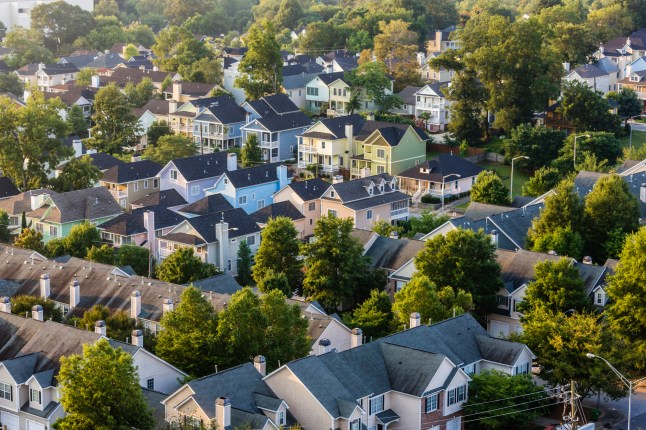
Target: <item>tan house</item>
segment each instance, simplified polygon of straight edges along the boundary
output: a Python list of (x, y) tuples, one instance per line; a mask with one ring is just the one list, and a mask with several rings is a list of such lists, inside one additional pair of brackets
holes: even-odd
[(75, 79), (78, 68), (72, 64), (50, 64), (39, 63), (35, 64), (28, 64), (19, 69), (15, 72), (23, 83), (27, 85), (31, 84), (36, 86), (42, 91), (48, 91), (49, 88), (66, 83)]
[(149, 160), (138, 161), (114, 166), (106, 171), (100, 181), (100, 186), (106, 187), (122, 208), (130, 209), (130, 204), (142, 198), (151, 193), (159, 190), (159, 180), (157, 177), (162, 168), (159, 164)]
[(315, 178), (310, 180), (304, 181), (292, 182), (274, 194), (274, 202), (280, 202), (289, 201), (293, 206), (297, 208), (304, 217), (302, 231), (299, 230), (301, 234), (301, 240), (313, 235), (316, 223), (321, 216), (321, 197), (326, 190), (331, 186), (331, 184), (319, 178)]
[(163, 89), (164, 98), (167, 100), (172, 100), (183, 103), (200, 98), (204, 98), (210, 96), (214, 90), (222, 88), (218, 84), (214, 84), (195, 82), (182, 82), (181, 80), (177, 80)]

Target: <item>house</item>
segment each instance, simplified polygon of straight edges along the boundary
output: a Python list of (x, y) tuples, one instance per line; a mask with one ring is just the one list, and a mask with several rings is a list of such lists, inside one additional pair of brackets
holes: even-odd
[(289, 201), (283, 201), (270, 204), (258, 210), (251, 214), (251, 218), (256, 222), (261, 229), (265, 228), (270, 219), (281, 217), (289, 218), (292, 222), (298, 233), (298, 237), (302, 238), (304, 236), (305, 226), (305, 216)]
[(627, 65), (624, 71), (624, 76), (629, 76), (634, 72), (636, 72), (646, 70), (646, 55), (635, 60), (631, 63)]
[(38, 189), (34, 190), (30, 190), (25, 192), (0, 199), (0, 209), (6, 212), (9, 217), (9, 222), (8, 229), (16, 233), (20, 232), (16, 230), (21, 226), (22, 213), (27, 213), (37, 208), (47, 195), (55, 193), (55, 191), (47, 189)]
[[(122, 90), (129, 83), (138, 84), (146, 78), (150, 79), (154, 87), (157, 91), (161, 91), (163, 82), (170, 77), (172, 80), (175, 76), (167, 72), (117, 67), (112, 69), (107, 76), (100, 76), (100, 85), (106, 85), (112, 82), (116, 83)], [(89, 65), (85, 67), (90, 67)]]
[[(31, 12), (33, 8), (40, 4), (52, 4), (55, 0), (11, 0), (0, 3), (0, 20), (8, 31), (16, 26), (20, 26), (24, 28), (31, 28)], [(94, 11), (94, 2), (91, 0), (68, 0), (69, 5), (77, 6), (90, 13)]]
[(321, 215), (321, 197), (330, 186), (331, 184), (319, 178), (316, 178), (303, 181), (292, 182), (275, 193), (272, 200), (277, 203), (289, 201), (304, 217), (304, 224), (300, 239), (308, 238), (314, 234), (314, 228)]
[(218, 84), (214, 84), (195, 82), (184, 82), (180, 80), (177, 80), (163, 89), (164, 100), (173, 100), (177, 102), (184, 103), (191, 100), (208, 97), (212, 94), (214, 90), (221, 89)]
[(440, 30), (436, 30), (434, 37), (429, 37), (427, 44), (427, 52), (442, 52), (448, 49), (455, 49), (460, 47), (460, 41), (450, 36), (457, 30), (457, 26), (452, 25), (448, 27)]
[(58, 63), (61, 64), (72, 64), (79, 69), (86, 67), (89, 63), (96, 59), (101, 53), (97, 51), (89, 51), (84, 53), (73, 53), (69, 56), (61, 57)]
[(345, 182), (337, 182), (332, 184), (321, 197), (321, 215), (336, 216), (342, 218), (351, 218), (356, 229), (370, 230), (376, 221), (384, 220), (390, 223), (400, 220), (408, 220), (409, 212), (409, 197), (397, 189), (395, 178), (385, 173)]
[(60, 112), (60, 115), (63, 120), (67, 120), (67, 115), (70, 109), (75, 105), (79, 106), (82, 110), (85, 118), (89, 119), (92, 114), (93, 101), (97, 91), (95, 88), (87, 87), (79, 87), (73, 86), (70, 90), (63, 92), (45, 92), (43, 96), (47, 99), (59, 98), (67, 107), (67, 109)]
[(242, 139), (245, 143), (250, 135), (255, 135), (262, 152), (262, 161), (276, 162), (294, 159), (298, 146), (298, 136), (305, 132), (312, 122), (310, 118), (301, 111), (279, 115), (267, 115), (261, 118), (255, 119), (242, 127)]
[(440, 85), (437, 83), (435, 84), (427, 84), (415, 93), (416, 100), (415, 109), (415, 117), (419, 119), (424, 119), (427, 129), (431, 131), (444, 131), (450, 120), (449, 103), (444, 94)]
[(190, 423), (208, 428), (213, 425), (220, 429), (243, 428), (266, 430), (286, 428), (288, 404), (275, 395), (263, 380), (266, 373), (266, 364), (264, 356), (256, 356), (253, 363), (247, 363), (204, 377), (190, 381), (161, 402), (165, 408), (165, 419), (170, 423)]
[(28, 64), (22, 67), (15, 72), (21, 81), (26, 85), (31, 85), (36, 86), (42, 91), (46, 91), (51, 87), (65, 83), (74, 80), (79, 70), (74, 64), (50, 64), (38, 63), (36, 64)]
[(343, 49), (329, 52), (316, 58), (316, 62), (322, 66), (327, 73), (344, 72), (358, 68), (358, 56), (347, 52), (348, 51)]
[(173, 210), (174, 209), (187, 205), (187, 201), (174, 189), (167, 189), (169, 190), (158, 191), (154, 191), (147, 194), (142, 198), (131, 203), (131, 208), (136, 209), (151, 206), (160, 206), (169, 208)]
[(403, 101), (405, 103), (401, 106), (394, 107), (391, 111), (393, 113), (408, 116), (415, 116), (416, 97), (416, 93), (423, 87), (410, 86), (407, 86), (397, 94)]
[(152, 99), (140, 108), (136, 108), (132, 109), (133, 114), (139, 119), (138, 124), (140, 128), (139, 132), (141, 136), (141, 144), (144, 149), (147, 144), (147, 133), (154, 123), (163, 121), (168, 122), (168, 117), (171, 112), (171, 107), (175, 109), (177, 105), (168, 100)]
[(313, 79), (319, 74), (323, 72), (323, 67), (317, 63), (308, 61), (302, 64), (299, 63), (291, 65), (284, 66), (282, 72), (283, 79), (282, 84), (283, 91), (296, 106), (300, 109), (305, 109), (306, 105), (306, 84)]
[(286, 165), (279, 163), (271, 163), (258, 166), (224, 172), (220, 178), (216, 181), (213, 187), (205, 189), (206, 195), (215, 194), (222, 194), (233, 207), (242, 208), (247, 213), (251, 213), (273, 203), (273, 194), (291, 182)]
[(641, 70), (639, 71), (635, 71), (630, 73), (630, 75), (621, 80), (617, 84), (619, 90), (626, 88), (630, 89), (636, 92), (639, 99), (644, 103), (644, 107), (646, 108), (646, 70)]
[(431, 52), (427, 57), (422, 54), (421, 59), (420, 57), (421, 62), (419, 70), (420, 75), (423, 81), (433, 83), (446, 84), (450, 83), (454, 77), (455, 71), (441, 67), (438, 69), (431, 66), (429, 61), (439, 56), (442, 52)]
[(635, 31), (628, 36), (620, 36), (612, 39), (600, 45), (598, 50), (592, 56), (597, 60), (607, 58), (618, 66), (619, 72), (618, 79), (623, 79), (627, 77), (626, 72), (626, 68), (634, 61), (646, 55), (646, 27)]
[(275, 95), (265, 96), (257, 100), (249, 101), (245, 102), (241, 107), (251, 114), (251, 119), (259, 119), (267, 116), (291, 114), (300, 112), (299, 108), (293, 103), (287, 95), (283, 94), (273, 94)]
[[(202, 153), (206, 153), (228, 149), (232, 147), (241, 147), (242, 143), (242, 134), (241, 127), (246, 124), (248, 114), (242, 107), (238, 106), (234, 99), (227, 95), (207, 99), (203, 99), (199, 102), (192, 103), (198, 107), (196, 114), (193, 120), (193, 131), (192, 136)], [(201, 103), (208, 99), (208, 104), (202, 105)]]
[(240, 61), (230, 57), (223, 57), (223, 86), (226, 91), (232, 95), (236, 102), (240, 104), (245, 102), (246, 98), (246, 95), (243, 89), (234, 84), (236, 79), (240, 74), (238, 69), (239, 67)]
[(114, 198), (122, 208), (129, 209), (131, 202), (141, 199), (147, 194), (152, 192), (159, 191), (159, 180), (157, 176), (162, 168), (160, 165), (150, 160), (142, 160), (129, 163), (119, 164), (105, 171), (99, 185), (108, 189)]
[(568, 82), (577, 81), (585, 84), (594, 90), (606, 94), (610, 91), (616, 91), (619, 71), (618, 66), (607, 58), (602, 58), (595, 64), (583, 64), (573, 69), (567, 73), (563, 80)]
[(35, 230), (43, 235), (43, 241), (46, 243), (55, 238), (63, 238), (67, 236), (72, 228), (87, 221), (93, 224), (100, 224), (120, 214), (123, 210), (108, 190), (104, 186), (61, 193), (45, 193), (35, 196), (36, 202), (34, 209), (26, 213), (27, 220)]
[[(73, 142), (76, 146), (74, 147), (76, 159), (85, 156), (90, 157), (91, 163), (104, 173), (111, 168), (125, 163), (121, 160), (109, 154), (100, 152), (83, 151), (84, 147), (79, 139), (78, 142)], [(65, 162), (56, 167), (55, 176), (58, 177), (67, 162)]]
[(20, 192), (16, 186), (13, 183), (10, 178), (4, 176), (0, 176), (0, 200), (6, 199), (20, 194)]
[(390, 276), (400, 269), (406, 264), (411, 262), (424, 246), (424, 241), (378, 236), (370, 240), (365, 248), (364, 256), (370, 257), (371, 267), (375, 269), (381, 269), (385, 271), (388, 277), (388, 283), (386, 290), (392, 298), (398, 290), (396, 281)]
[(178, 209), (178, 213), (187, 218), (192, 218), (217, 212), (222, 212), (234, 209), (234, 206), (221, 194), (209, 194), (203, 198), (183, 207)]
[[(124, 60), (120, 53), (99, 53), (95, 59), (86, 64), (85, 64), (84, 68), (88, 68), (96, 70), (103, 76), (107, 76), (110, 72), (120, 64), (122, 64)], [(109, 82), (106, 79), (105, 83)]]
[(172, 160), (165, 166), (161, 170), (158, 175), (160, 182), (160, 190), (165, 190), (174, 189), (190, 204), (206, 196), (203, 189), (212, 187), (224, 172), (229, 171), (233, 171), (237, 169), (237, 157), (234, 153), (218, 152), (214, 153), (201, 155), (179, 159)]
[(401, 191), (413, 196), (413, 201), (419, 201), (422, 195), (428, 194), (436, 196), (447, 196), (469, 192), (478, 174), (485, 169), (461, 157), (447, 154), (440, 154), (434, 159), (425, 161), (396, 175)]
[(180, 224), (185, 218), (180, 214), (164, 206), (148, 206), (143, 208), (133, 209), (128, 212), (123, 213), (97, 226), (101, 234), (102, 240), (116, 247), (123, 245), (133, 245), (149, 247), (151, 243), (150, 238), (165, 234), (173, 228)]

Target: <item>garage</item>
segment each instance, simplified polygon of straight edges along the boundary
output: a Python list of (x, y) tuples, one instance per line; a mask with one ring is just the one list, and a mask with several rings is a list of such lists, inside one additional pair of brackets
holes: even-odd
[(45, 425), (34, 421), (28, 420), (26, 421), (27, 425), (26, 427), (27, 429), (28, 430), (44, 430), (46, 429)]
[(16, 415), (5, 412), (0, 412), (0, 421), (4, 427), (5, 426), (8, 430), (19, 430), (19, 417)]

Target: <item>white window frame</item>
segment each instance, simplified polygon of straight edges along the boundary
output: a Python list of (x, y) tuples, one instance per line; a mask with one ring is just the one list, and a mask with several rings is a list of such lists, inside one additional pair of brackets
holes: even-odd
[(146, 180), (144, 180), (144, 189), (148, 189), (149, 187), (149, 182), (146, 178)]
[(196, 196), (200, 194), (200, 189), (199, 185), (192, 185), (191, 188), (191, 194), (192, 196)]
[(438, 408), (438, 393), (434, 393), (426, 397), (425, 402), (425, 413), (430, 413), (436, 411)]
[(377, 157), (380, 158), (385, 158), (385, 149), (377, 149)]
[(4, 399), (9, 401), (13, 401), (13, 386), (10, 384), (4, 382), (0, 382), (0, 399)]
[(251, 236), (247, 236), (245, 240), (248, 245), (251, 246), (255, 245), (255, 235), (249, 235)]
[(53, 225), (49, 225), (49, 236), (59, 237), (58, 236), (58, 227)]
[(175, 169), (171, 169), (169, 175), (171, 181), (177, 182), (178, 178), (178, 171)]
[(374, 415), (384, 410), (384, 395), (382, 394), (383, 395), (376, 396), (369, 399), (369, 413), (370, 415)]
[[(40, 404), (42, 404), (42, 392), (39, 390), (30, 388), (29, 397), (30, 395), (30, 402)], [(37, 396), (34, 395), (37, 394)]]
[(238, 205), (246, 205), (247, 203), (247, 196), (245, 195), (243, 195), (238, 197)]
[(263, 199), (257, 201), (257, 209), (259, 210), (265, 207), (265, 200)]
[(366, 212), (366, 219), (369, 220), (373, 218), (373, 211), (372, 209), (368, 209)]

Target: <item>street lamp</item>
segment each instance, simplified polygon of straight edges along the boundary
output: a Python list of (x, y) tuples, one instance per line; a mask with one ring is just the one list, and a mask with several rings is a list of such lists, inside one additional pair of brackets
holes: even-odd
[(628, 403), (628, 423), (627, 430), (631, 430), (631, 413), (632, 393), (635, 387), (637, 386), (646, 379), (646, 377), (635, 381), (631, 381), (624, 376), (611, 364), (604, 358), (600, 356), (590, 353), (586, 353), (586, 357), (593, 359), (600, 359), (606, 363), (611, 369), (619, 378), (623, 384), (627, 386), (629, 390)]
[(442, 200), (441, 213), (443, 213), (444, 209), (444, 198), (445, 182), (445, 178), (452, 176), (456, 176), (458, 178), (462, 177), (460, 176), (462, 175), (458, 174), (452, 173), (454, 174), (449, 174), (442, 177)]
[(574, 164), (574, 170), (576, 170), (576, 139), (580, 137), (592, 137), (588, 134), (583, 134), (579, 135), (575, 135), (574, 138), (574, 161), (573, 166)]
[(511, 172), (510, 191), (510, 202), (513, 198), (513, 181), (514, 175), (513, 177), (514, 167), (514, 161), (517, 159), (523, 158), (524, 159), (529, 159), (529, 157), (527, 156), (518, 156), (511, 159)]

